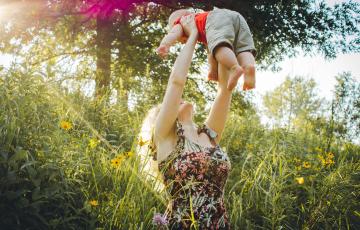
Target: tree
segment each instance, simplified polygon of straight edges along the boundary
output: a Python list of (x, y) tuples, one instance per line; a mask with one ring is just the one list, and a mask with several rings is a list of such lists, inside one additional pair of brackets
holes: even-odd
[(333, 120), (339, 123), (343, 126), (343, 132), (338, 133), (343, 137), (344, 137), (351, 141), (360, 141), (360, 82), (355, 79), (349, 72), (339, 74), (336, 78), (337, 82), (334, 93), (334, 98), (332, 102), (333, 110)]
[[(22, 48), (27, 47), (37, 41), (40, 35), (48, 38), (55, 39), (51, 47), (46, 47), (46, 53), (41, 47), (31, 54), (30, 60), (39, 65), (55, 59), (57, 64), (59, 57), (77, 57), (84, 58), (81, 69), (92, 75), (96, 72), (96, 91), (99, 96), (117, 87), (123, 89), (116, 89), (125, 101), (129, 100), (128, 95), (135, 92), (129, 92), (127, 87), (132, 87), (133, 82), (139, 84), (138, 78), (144, 77), (148, 73), (157, 77), (153, 84), (163, 83), (166, 75), (169, 71), (171, 61), (163, 62), (154, 55), (153, 51), (164, 32), (164, 27), (169, 11), (178, 8), (191, 7), (208, 10), (214, 7), (228, 8), (240, 12), (247, 20), (252, 31), (258, 52), (257, 60), (263, 68), (271, 66), (275, 68), (277, 62), (287, 56), (296, 56), (296, 48), (300, 47), (308, 53), (320, 52), (326, 57), (335, 57), (338, 52), (359, 52), (359, 30), (357, 26), (360, 4), (351, 1), (336, 5), (332, 9), (323, 2), (318, 3), (314, 0), (307, 0), (285, 1), (281, 0), (227, 1), (195, 1), (183, 0), (179, 1), (157, 0), (85, 0), (2, 0), (0, 4), (6, 9), (7, 19), (0, 29), (1, 34), (0, 51), (8, 53), (17, 53)], [(201, 53), (193, 70), (198, 71), (201, 63), (205, 60)], [(92, 69), (92, 62), (94, 58), (96, 62), (96, 71)], [(152, 71), (145, 72), (149, 69), (161, 72), (159, 77)], [(19, 43), (11, 43), (16, 39)]]
[[(225, 8), (231, 9), (240, 12), (247, 20), (254, 35), (254, 39), (259, 52), (257, 59), (264, 64), (273, 65), (280, 60), (286, 55), (291, 56), (296, 55), (295, 47), (300, 47), (307, 52), (321, 52), (326, 57), (335, 57), (338, 52), (344, 52), (359, 51), (359, 29), (357, 25), (360, 10), (359, 3), (349, 1), (341, 4), (336, 4), (332, 10), (323, 0), (319, 2), (312, 0), (303, 1), (303, 0), (290, 1), (274, 0), (269, 1), (259, 0), (247, 1), (243, 0), (237, 1), (218, 1), (214, 0), (202, 1), (194, 1), (184, 0), (176, 1), (158, 0), (148, 1), (144, 0), (130, 1), (119, 1), (107, 0), (97, 1), (89, 0), (90, 6), (90, 12), (106, 17), (112, 14), (115, 9), (120, 9), (123, 11), (130, 10), (136, 4), (147, 2), (153, 2), (173, 9), (175, 8), (192, 7), (206, 10), (210, 10), (214, 7)], [(352, 40), (349, 36), (354, 36)]]
[(263, 100), (267, 115), (272, 118), (276, 121), (278, 125), (282, 125), (287, 126), (288, 130), (297, 123), (301, 122), (314, 117), (320, 110), (322, 104), (320, 99), (316, 93), (316, 84), (313, 79), (307, 80), (298, 76), (293, 78), (287, 77), (285, 81), (271, 92), (265, 94)]
[[(90, 79), (94, 79), (96, 83), (95, 90), (95, 95), (98, 99), (105, 95), (107, 101), (111, 90), (116, 90), (121, 98), (127, 105), (129, 90), (143, 92), (135, 87), (146, 87), (133, 78), (147, 76), (154, 79), (153, 83), (158, 85), (158, 80), (162, 81), (168, 77), (170, 63), (174, 58), (170, 58), (167, 62), (162, 62), (153, 51), (160, 40), (163, 33), (163, 26), (155, 21), (162, 9), (155, 5), (149, 5), (139, 6), (131, 12), (118, 12), (110, 17), (88, 15), (80, 1), (50, 1), (50, 6), (44, 6), (42, 1), (38, 1), (33, 13), (28, 15), (26, 10), (20, 19), (6, 22), (3, 27), (6, 38), (3, 43), (2, 51), (23, 57), (29, 63), (36, 66), (42, 71), (41, 65), (52, 66), (60, 64), (55, 72), (60, 74), (56, 78), (67, 78), (71, 74), (78, 80), (85, 80), (83, 84)], [(76, 65), (75, 71), (59, 71), (66, 66)], [(12, 44), (13, 39), (20, 41), (16, 45)], [(20, 9), (20, 5), (12, 4)], [(67, 58), (65, 66), (63, 60)], [(5, 28), (10, 26), (11, 30)]]

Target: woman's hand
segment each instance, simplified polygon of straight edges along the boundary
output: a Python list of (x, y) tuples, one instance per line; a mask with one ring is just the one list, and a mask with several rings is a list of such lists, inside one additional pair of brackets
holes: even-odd
[[(218, 88), (223, 91), (232, 92), (235, 88), (235, 87), (230, 90), (227, 87), (229, 79), (229, 72), (226, 68), (222, 68), (222, 69), (223, 70), (219, 70), (220, 65), (218, 65), (218, 70), (217, 68), (218, 73), (218, 80), (217, 78), (218, 84)], [(221, 76), (219, 76), (220, 75), (220, 71), (222, 72)]]
[(198, 36), (198, 32), (197, 27), (195, 21), (195, 14), (189, 14), (191, 15), (183, 16), (180, 21), (180, 22), (183, 28), (184, 32), (187, 36), (192, 36), (190, 35)]

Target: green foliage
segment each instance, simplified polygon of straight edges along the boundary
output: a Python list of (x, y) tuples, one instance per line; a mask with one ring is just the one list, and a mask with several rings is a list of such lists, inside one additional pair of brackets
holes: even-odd
[[(114, 1), (109, 0), (93, 1), (75, 1), (71, 0), (51, 1), (40, 1), (36, 4), (28, 5), (20, 4), (18, 0), (14, 0), (17, 4), (19, 11), (10, 10), (4, 15), (8, 18), (12, 18), (13, 27), (10, 31), (3, 28), (2, 34), (4, 38), (2, 48), (8, 49), (13, 45), (8, 41), (15, 36), (21, 37), (23, 43), (29, 41), (35, 31), (27, 28), (46, 28), (52, 30), (55, 24), (60, 21), (67, 27), (61, 29), (66, 33), (59, 33), (60, 43), (72, 41), (85, 31), (94, 29), (94, 21), (79, 13), (95, 5), (99, 6), (101, 16), (102, 11), (113, 19), (114, 25), (123, 23), (130, 19), (127, 16), (133, 13), (140, 16), (134, 21), (143, 24), (156, 20), (164, 23), (166, 18), (169, 14), (169, 10), (180, 8), (192, 7), (206, 10), (210, 10), (215, 7), (232, 9), (241, 13), (246, 18), (253, 34), (258, 52), (257, 60), (265, 66), (275, 65), (286, 56), (293, 56), (297, 53), (296, 49), (300, 47), (308, 53), (320, 52), (326, 57), (335, 57), (338, 53), (359, 52), (359, 29), (357, 25), (359, 18), (359, 2), (345, 1), (330, 8), (324, 1), (305, 0), (287, 1), (274, 0), (268, 1), (261, 0), (245, 1), (218, 1), (214, 0), (206, 1), (187, 1), (182, 0), (176, 1), (159, 0), (151, 1), (158, 4), (149, 6), (148, 1), (128, 1), (124, 4), (118, 4)], [(121, 30), (115, 29), (118, 41), (131, 39), (133, 32), (138, 31), (138, 27), (127, 30), (122, 27), (117, 27)], [(154, 26), (145, 27), (144, 33), (153, 33)], [(128, 55), (127, 53), (119, 55), (120, 59)], [(145, 15), (154, 15), (155, 17), (149, 18)], [(140, 48), (148, 48), (145, 44)], [(135, 8), (131, 3), (137, 4)], [(160, 11), (158, 6), (162, 6)], [(159, 31), (157, 27), (155, 31)]]
[(339, 134), (348, 138), (346, 139), (360, 141), (359, 137), (360, 135), (360, 82), (355, 79), (350, 73), (343, 73), (336, 77), (337, 81), (335, 88), (335, 96), (333, 102), (333, 111), (334, 119), (343, 126), (343, 132)]
[[(337, 144), (333, 141), (330, 150), (326, 150), (327, 140), (320, 135), (314, 135), (309, 138), (305, 138), (307, 134), (296, 131), (292, 133), (280, 128), (269, 130), (261, 126), (257, 117), (248, 114), (241, 117), (233, 115), (228, 122), (222, 145), (226, 146), (231, 159), (232, 169), (227, 185), (226, 194), (228, 207), (230, 207), (230, 217), (233, 229), (239, 228), (254, 229), (258, 228), (275, 229), (281, 228), (294, 229), (348, 228), (355, 229), (360, 224), (360, 220), (357, 210), (360, 204), (358, 200), (360, 195), (357, 191), (359, 162), (359, 147), (349, 143)], [(300, 178), (304, 179), (302, 184)]]
[(57, 115), (49, 93), (45, 86), (43, 79), (39, 76), (17, 72), (10, 72), (5, 75), (0, 76), (0, 107), (1, 111), (0, 120), (0, 185), (0, 222), (3, 229), (66, 229), (91, 228), (93, 224), (91, 218), (83, 208), (83, 199), (78, 181), (65, 178), (65, 168), (62, 167), (60, 150), (54, 141), (58, 127)]
[[(0, 116), (0, 201), (1, 225), (7, 229), (153, 229), (152, 218), (155, 213), (165, 211), (168, 200), (166, 195), (155, 190), (152, 182), (147, 181), (140, 171), (142, 161), (136, 156), (137, 134), (146, 108), (136, 109), (128, 113), (127, 106), (120, 102), (111, 104), (84, 96), (80, 90), (70, 92), (52, 81), (22, 66), (26, 71), (14, 70), (3, 72), (0, 78), (0, 107), (2, 112)], [(360, 196), (357, 188), (359, 179), (360, 147), (331, 135), (332, 129), (328, 119), (299, 116), (296, 120), (306, 119), (309, 127), (297, 126), (290, 130), (277, 127), (270, 129), (260, 124), (260, 118), (249, 102), (234, 101), (240, 106), (246, 106), (244, 110), (233, 109), (226, 126), (221, 145), (225, 148), (231, 159), (232, 169), (225, 191), (225, 199), (231, 222), (232, 228), (259, 228), (276, 229), (281, 228), (298, 229), (341, 228), (356, 229), (360, 224), (358, 211)], [(205, 114), (201, 113), (197, 119), (202, 120)], [(116, 159), (120, 160), (118, 166), (114, 163)], [(187, 97), (194, 98), (190, 93)]]
[(119, 168), (112, 167), (111, 160), (132, 150), (136, 141), (136, 131), (142, 116), (136, 113), (129, 114), (124, 106), (119, 103), (111, 106), (85, 97), (79, 92), (68, 93), (50, 81), (45, 82), (43, 76), (29, 71), (25, 74), (19, 71), (12, 70), (0, 76), (0, 106), (2, 110), (0, 118), (0, 179), (1, 183), (0, 196), (1, 226), (7, 229), (94, 229), (98, 227), (121, 229), (148, 229), (152, 227), (151, 221), (154, 213), (164, 208), (164, 198), (153, 192), (151, 183), (145, 182), (139, 170), (139, 161), (134, 157), (126, 157)]
[[(95, 81), (94, 90), (97, 96), (116, 91), (119, 99), (140, 106), (158, 103), (164, 89), (159, 86), (165, 86), (175, 56), (173, 55), (167, 60), (161, 60), (154, 52), (165, 32), (166, 19), (173, 9), (188, 7), (210, 10), (214, 7), (227, 8), (240, 12), (246, 18), (253, 34), (258, 53), (257, 62), (259, 68), (277, 67), (277, 63), (286, 56), (295, 56), (299, 47), (308, 54), (321, 52), (325, 57), (333, 58), (339, 53), (359, 52), (359, 29), (357, 25), (359, 18), (359, 4), (351, 1), (338, 4), (331, 8), (322, 1), (282, 1), (278, 0), (266, 1), (261, 0), (247, 1), (172, 1), (156, 0), (152, 5), (147, 1), (126, 1), (126, 4), (120, 4), (116, 1), (103, 0), (99, 1), (75, 1), (71, 0), (51, 1), (41, 0), (34, 4), (14, 0), (11, 7), (2, 16), (9, 20), (0, 21), (0, 32), (1, 36), (0, 49), (1, 53), (16, 54), (22, 60), (26, 60), (48, 76), (54, 78), (69, 79), (75, 84), (83, 84)], [(191, 73), (199, 73), (202, 65), (205, 61), (205, 50), (202, 45), (196, 53)], [(94, 4), (98, 4), (100, 10), (110, 17), (89, 17), (83, 14), (84, 9), (92, 8)], [(202, 81), (196, 81), (196, 85), (201, 85)], [(202, 90), (198, 87), (194, 92)]]
[(289, 129), (292, 125), (296, 125), (297, 120), (301, 119), (305, 120), (315, 116), (317, 112), (321, 112), (321, 99), (316, 96), (316, 84), (313, 79), (307, 80), (300, 77), (295, 77), (293, 78), (287, 77), (285, 81), (272, 92), (267, 93), (264, 97), (264, 104), (266, 108), (266, 113), (269, 117), (274, 119), (279, 125), (287, 126)]

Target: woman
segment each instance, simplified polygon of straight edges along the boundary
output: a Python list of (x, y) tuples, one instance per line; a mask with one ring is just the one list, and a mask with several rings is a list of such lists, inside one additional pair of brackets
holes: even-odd
[(227, 88), (227, 73), (224, 67), (219, 66), (218, 93), (204, 125), (198, 127), (193, 123), (194, 108), (191, 103), (181, 100), (187, 76), (198, 35), (193, 16), (183, 17), (181, 22), (185, 32), (189, 35), (186, 43), (176, 60), (169, 80), (163, 101), (158, 110), (154, 129), (153, 142), (155, 149), (154, 160), (157, 160), (166, 188), (172, 199), (169, 207), (168, 224), (169, 229), (188, 229), (192, 228), (201, 229), (229, 229), (229, 219), (224, 204), (223, 191), (231, 166), (228, 156), (218, 145), (223, 131), (231, 100), (231, 92)]

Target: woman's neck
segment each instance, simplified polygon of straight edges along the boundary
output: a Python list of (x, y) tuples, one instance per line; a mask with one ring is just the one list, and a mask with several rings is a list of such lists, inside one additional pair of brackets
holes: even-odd
[(181, 121), (181, 123), (183, 128), (192, 132), (197, 132), (198, 127), (197, 126), (193, 121)]

